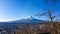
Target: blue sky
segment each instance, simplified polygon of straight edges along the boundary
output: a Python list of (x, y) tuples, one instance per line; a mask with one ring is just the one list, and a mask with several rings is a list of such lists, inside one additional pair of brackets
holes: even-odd
[[(49, 5), (47, 6), (46, 3), (43, 0), (0, 0), (0, 21), (9, 21), (9, 20), (17, 20), (26, 17), (26, 16), (33, 16), (34, 14), (41, 13), (45, 11), (43, 9), (46, 9), (47, 8), (51, 9), (53, 12), (54, 10), (52, 10), (52, 6)], [(60, 13), (60, 10), (59, 9), (60, 9), (60, 0), (55, 4), (55, 6), (54, 6), (57, 10), (55, 10), (56, 11), (56, 13)], [(41, 19), (45, 19), (43, 16)], [(50, 4), (50, 2), (48, 4)], [(54, 8), (53, 8), (54, 9)], [(58, 9), (57, 8), (58, 8)]]

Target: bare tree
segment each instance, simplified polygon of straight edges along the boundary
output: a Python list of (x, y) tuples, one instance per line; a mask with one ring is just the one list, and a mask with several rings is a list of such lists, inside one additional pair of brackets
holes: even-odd
[[(47, 15), (50, 19), (51, 22), (50, 21), (50, 26), (51, 28), (51, 24), (55, 27), (55, 34), (58, 34), (58, 30), (59, 30), (53, 21), (53, 20), (56, 16), (51, 15), (53, 14), (51, 10), (48, 8), (47, 10), (49, 11), (45, 12), (41, 13), (43, 14), (37, 14), (34, 16), (40, 16), (38, 17), (45, 15)], [(50, 0), (52, 3), (51, 5), (54, 6), (55, 4), (58, 0)], [(48, 6), (48, 2), (49, 0), (45, 0), (45, 1), (47, 4)], [(54, 7), (52, 7), (52, 8), (53, 8)]]
[[(58, 34), (58, 30), (56, 25), (54, 24), (53, 19), (51, 12), (52, 11), (49, 11), (51, 9), (48, 9), (48, 12), (51, 22), (51, 24), (53, 24), (56, 29), (56, 31), (55, 29), (56, 34)], [(51, 0), (53, 6), (54, 6), (54, 4), (59, 0)], [(48, 1), (47, 0), (47, 2), (48, 2)], [(52, 8), (53, 8), (54, 7), (52, 7)]]

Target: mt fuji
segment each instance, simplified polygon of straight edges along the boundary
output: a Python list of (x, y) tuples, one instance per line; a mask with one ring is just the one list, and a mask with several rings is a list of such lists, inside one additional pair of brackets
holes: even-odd
[(21, 24), (28, 24), (26, 23), (33, 24), (44, 24), (48, 22), (46, 21), (37, 19), (31, 16), (27, 16), (27, 17), (17, 20), (5, 22), (0, 22), (0, 25), (6, 25), (4, 24), (10, 25), (12, 25), (15, 24), (13, 25), (18, 24), (16, 25)]
[(17, 23), (45, 23), (47, 21), (37, 19), (31, 16), (28, 16), (24, 18), (19, 20), (12, 21), (12, 22)]

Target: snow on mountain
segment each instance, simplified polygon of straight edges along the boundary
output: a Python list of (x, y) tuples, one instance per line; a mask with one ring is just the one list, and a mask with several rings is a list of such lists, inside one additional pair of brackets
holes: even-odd
[(28, 16), (23, 19), (33, 19), (33, 17), (29, 16)]
[(28, 16), (19, 20), (12, 21), (6, 22), (1, 23), (3, 22), (0, 23), (4, 24), (2, 23), (14, 23), (12, 24), (17, 23), (15, 24), (20, 23), (45, 23), (47, 21), (37, 19), (31, 16)]
[(19, 20), (14, 21), (12, 22), (19, 23), (43, 23), (47, 21), (37, 19), (31, 16), (28, 16), (24, 18)]
[(35, 24), (45, 24), (47, 21), (37, 19), (31, 16), (28, 16), (22, 19), (13, 21), (5, 22), (0, 22), (0, 26), (9, 26), (12, 27), (10, 26), (14, 27), (16, 25), (21, 25), (26, 23)]

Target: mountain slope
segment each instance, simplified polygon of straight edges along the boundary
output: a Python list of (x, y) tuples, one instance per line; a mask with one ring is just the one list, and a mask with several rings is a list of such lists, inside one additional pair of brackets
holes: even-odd
[(14, 21), (12, 22), (19, 23), (45, 23), (47, 21), (37, 19), (33, 17), (29, 16), (27, 17), (26, 17), (22, 19)]

